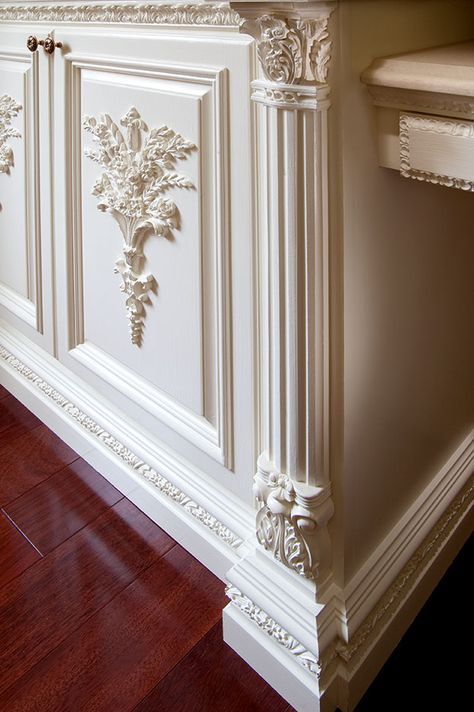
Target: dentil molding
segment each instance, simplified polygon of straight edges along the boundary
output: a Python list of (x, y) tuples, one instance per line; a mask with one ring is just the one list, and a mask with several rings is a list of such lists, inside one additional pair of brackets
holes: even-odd
[(20, 138), (22, 134), (16, 129), (11, 127), (12, 120), (18, 115), (23, 107), (18, 103), (9, 95), (4, 95), (0, 97), (0, 173), (10, 174), (10, 169), (14, 164), (14, 157), (13, 150), (7, 141), (12, 138)]
[(225, 3), (190, 3), (160, 4), (138, 3), (110, 4), (104, 3), (94, 4), (90, 3), (73, 5), (59, 4), (0, 4), (0, 22), (31, 22), (36, 21), (65, 22), (114, 23), (126, 24), (212, 26), (217, 27), (238, 26), (240, 17)]
[(123, 255), (117, 260), (115, 271), (121, 274), (123, 282), (121, 289), (125, 294), (131, 341), (137, 346), (141, 346), (145, 313), (144, 304), (150, 302), (149, 292), (156, 291), (157, 285), (154, 275), (142, 273), (145, 259), (143, 244), (148, 235), (168, 237), (179, 227), (179, 212), (176, 203), (162, 195), (172, 188), (194, 188), (192, 181), (185, 175), (175, 171), (177, 161), (184, 160), (197, 146), (166, 126), (151, 130), (143, 147), (141, 134), (149, 130), (136, 108), (132, 107), (119, 123), (127, 129), (127, 139), (108, 113), (97, 118), (86, 116), (83, 121), (84, 129), (91, 134), (98, 145), (98, 150), (85, 149), (85, 155), (104, 168), (91, 193), (99, 199), (98, 210), (111, 213), (123, 234)]

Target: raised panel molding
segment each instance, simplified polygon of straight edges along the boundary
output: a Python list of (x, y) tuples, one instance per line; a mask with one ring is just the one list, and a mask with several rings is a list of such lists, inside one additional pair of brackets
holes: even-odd
[[(17, 176), (20, 168), (15, 159), (14, 147), (10, 145), (10, 139), (22, 139), (25, 157), (23, 166), (25, 194), (19, 197), (19, 203), (24, 211), (26, 232), (25, 236), (26, 246), (25, 264), (26, 282), (26, 289), (23, 294), (7, 284), (0, 282), (0, 305), (36, 332), (42, 335), (44, 330), (43, 299), (42, 249), (41, 243), (39, 185), (37, 170), (38, 153), (35, 149), (35, 141), (39, 135), (39, 109), (38, 96), (35, 90), (38, 80), (38, 70), (37, 57), (31, 57), (28, 52), (13, 50), (2, 47), (0, 51), (0, 60), (17, 66), (16, 72), (22, 72), (22, 103), (7, 94), (0, 97), (0, 174)], [(12, 121), (18, 117), (22, 117), (24, 130), (21, 131), (11, 126)], [(2, 193), (0, 184), (0, 210), (2, 207)]]
[(7, 285), (0, 283), (0, 304), (7, 308), (11, 313), (15, 315), (36, 330), (37, 324), (37, 311), (35, 305), (29, 300), (8, 287)]
[[(233, 467), (232, 359), (230, 307), (229, 220), (227, 203), (229, 184), (226, 136), (228, 121), (228, 105), (226, 71), (221, 69), (167, 65), (119, 62), (99, 57), (76, 57), (70, 54), (66, 59), (69, 76), (71, 115), (72, 119), (69, 129), (71, 149), (69, 167), (73, 198), (68, 224), (70, 258), (72, 263), (72, 285), (69, 311), (70, 333), (69, 354), (106, 382), (117, 388), (180, 435), (228, 469)], [(81, 72), (88, 69), (128, 76), (143, 76), (182, 83), (184, 95), (188, 84), (195, 91), (196, 86), (210, 91), (212, 105), (212, 145), (206, 148), (214, 157), (211, 162), (213, 207), (212, 226), (212, 286), (202, 298), (213, 299), (209, 304), (215, 324), (211, 338), (201, 338), (202, 387), (204, 392), (208, 383), (215, 395), (214, 402), (206, 404), (213, 413), (212, 422), (206, 411), (201, 415), (188, 408), (120, 363), (116, 359), (88, 341), (84, 329), (82, 242), (81, 208), (82, 200), (80, 164), (82, 149), (80, 111)], [(201, 290), (206, 281), (204, 260), (202, 255), (199, 279)]]
[(98, 209), (112, 214), (123, 236), (122, 257), (117, 260), (115, 270), (122, 278), (121, 290), (125, 292), (131, 342), (140, 347), (143, 336), (143, 321), (146, 314), (144, 305), (150, 302), (149, 293), (157, 290), (158, 286), (154, 275), (143, 273), (145, 259), (144, 243), (148, 235), (168, 237), (179, 227), (179, 209), (173, 200), (161, 196), (171, 188), (194, 188), (192, 181), (185, 175), (175, 171), (177, 161), (185, 159), (190, 152), (197, 149), (195, 145), (166, 126), (151, 130), (142, 148), (142, 133), (150, 131), (135, 106), (119, 121), (127, 130), (127, 141), (119, 127), (107, 113), (99, 117), (84, 117), (83, 122), (84, 129), (93, 135), (94, 140), (98, 145), (98, 150), (85, 149), (85, 155), (105, 169), (93, 186), (92, 194), (99, 199)]

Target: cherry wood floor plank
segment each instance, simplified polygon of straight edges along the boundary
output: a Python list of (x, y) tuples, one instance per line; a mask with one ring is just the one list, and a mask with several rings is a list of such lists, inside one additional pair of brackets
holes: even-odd
[(122, 494), (82, 459), (78, 459), (28, 491), (5, 507), (5, 511), (15, 524), (43, 555), (51, 551), (85, 526), (94, 520), (107, 509), (122, 499)]
[[(174, 541), (126, 499), (122, 499), (116, 505), (5, 586), (0, 591), (0, 692), (3, 692), (130, 584), (138, 576), (174, 546)], [(116, 621), (117, 625), (125, 625), (126, 621)], [(132, 634), (134, 626), (130, 626), (128, 635)]]
[(8, 519), (4, 514), (0, 512), (0, 587), (2, 587), (9, 581), (17, 576), (41, 558), (41, 556)]
[(0, 399), (1, 399), (10, 395), (10, 393), (4, 386), (0, 385)]
[(11, 395), (8, 395), (0, 399), (0, 446), (7, 444), (24, 433), (41, 425), (41, 421), (30, 411)]
[(0, 506), (4, 506), (24, 493), (51, 475), (77, 459), (78, 455), (45, 426), (42, 425), (16, 438), (11, 444), (0, 447)]
[[(125, 712), (132, 709), (188, 652), (220, 618), (225, 599), (223, 584), (182, 548), (177, 545), (102, 609), (47, 657), (26, 674), (20, 681), (0, 697), (0, 709), (10, 712), (55, 712), (91, 710), (95, 712)], [(181, 685), (174, 698), (179, 699)], [(161, 707), (147, 707), (149, 712)], [(220, 709), (212, 706), (207, 709)]]
[(191, 651), (148, 695), (135, 709), (134, 712), (150, 712), (155, 709), (164, 712), (175, 712), (179, 710), (191, 710), (195, 712), (208, 712), (213, 709), (222, 712), (261, 712), (268, 710), (275, 712), (286, 712), (290, 709), (287, 702), (275, 691), (228, 646), (223, 642), (222, 623), (219, 622)]

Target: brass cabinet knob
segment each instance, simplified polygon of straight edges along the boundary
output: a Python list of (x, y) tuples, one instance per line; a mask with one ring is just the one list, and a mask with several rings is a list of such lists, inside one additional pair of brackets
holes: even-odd
[(42, 46), (47, 54), (53, 54), (56, 48), (60, 48), (63, 46), (61, 42), (55, 42), (53, 38), (50, 36), (43, 40), (39, 40), (34, 36), (29, 36), (27, 40), (27, 47), (29, 51), (34, 52), (38, 49), (39, 46)]
[(30, 52), (34, 52), (37, 50), (38, 46), (38, 41), (36, 37), (31, 35), (27, 39), (27, 47)]
[(42, 40), (38, 43), (43, 46), (46, 53), (50, 54), (54, 54), (55, 48), (60, 48), (63, 46), (61, 42), (55, 42), (52, 37), (48, 37), (44, 40)]

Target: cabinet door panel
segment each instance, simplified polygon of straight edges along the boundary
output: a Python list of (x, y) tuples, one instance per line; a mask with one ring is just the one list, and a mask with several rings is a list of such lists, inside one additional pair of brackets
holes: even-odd
[[(115, 29), (114, 34), (93, 30), (87, 34), (70, 30), (61, 39), (67, 48), (57, 75), (56, 94), (64, 98), (58, 102), (57, 126), (64, 125), (63, 141), (67, 149), (64, 179), (65, 195), (57, 212), (58, 257), (67, 268), (58, 269), (60, 302), (60, 359), (176, 451), (239, 492), (247, 489), (254, 463), (252, 357), (252, 248), (251, 111), (248, 100), (248, 83), (253, 59), (249, 43), (236, 36), (223, 48), (222, 38), (196, 33), (145, 33), (135, 36)], [(237, 385), (244, 410), (236, 411), (234, 395)], [(245, 486), (232, 475), (240, 469), (245, 475)], [(232, 151), (241, 156), (236, 166), (229, 160)], [(238, 323), (238, 344), (233, 333), (233, 323)], [(238, 351), (246, 355), (236, 363)]]
[[(0, 252), (0, 317), (46, 348), (51, 348), (51, 316), (50, 261), (48, 225), (42, 224), (39, 147), (43, 130), (47, 133), (47, 128), (40, 120), (41, 111), (48, 108), (40, 105), (40, 59), (38, 53), (32, 54), (26, 50), (27, 29), (9, 29), (2, 27), (0, 31)], [(49, 199), (47, 183), (42, 195), (46, 204)]]

